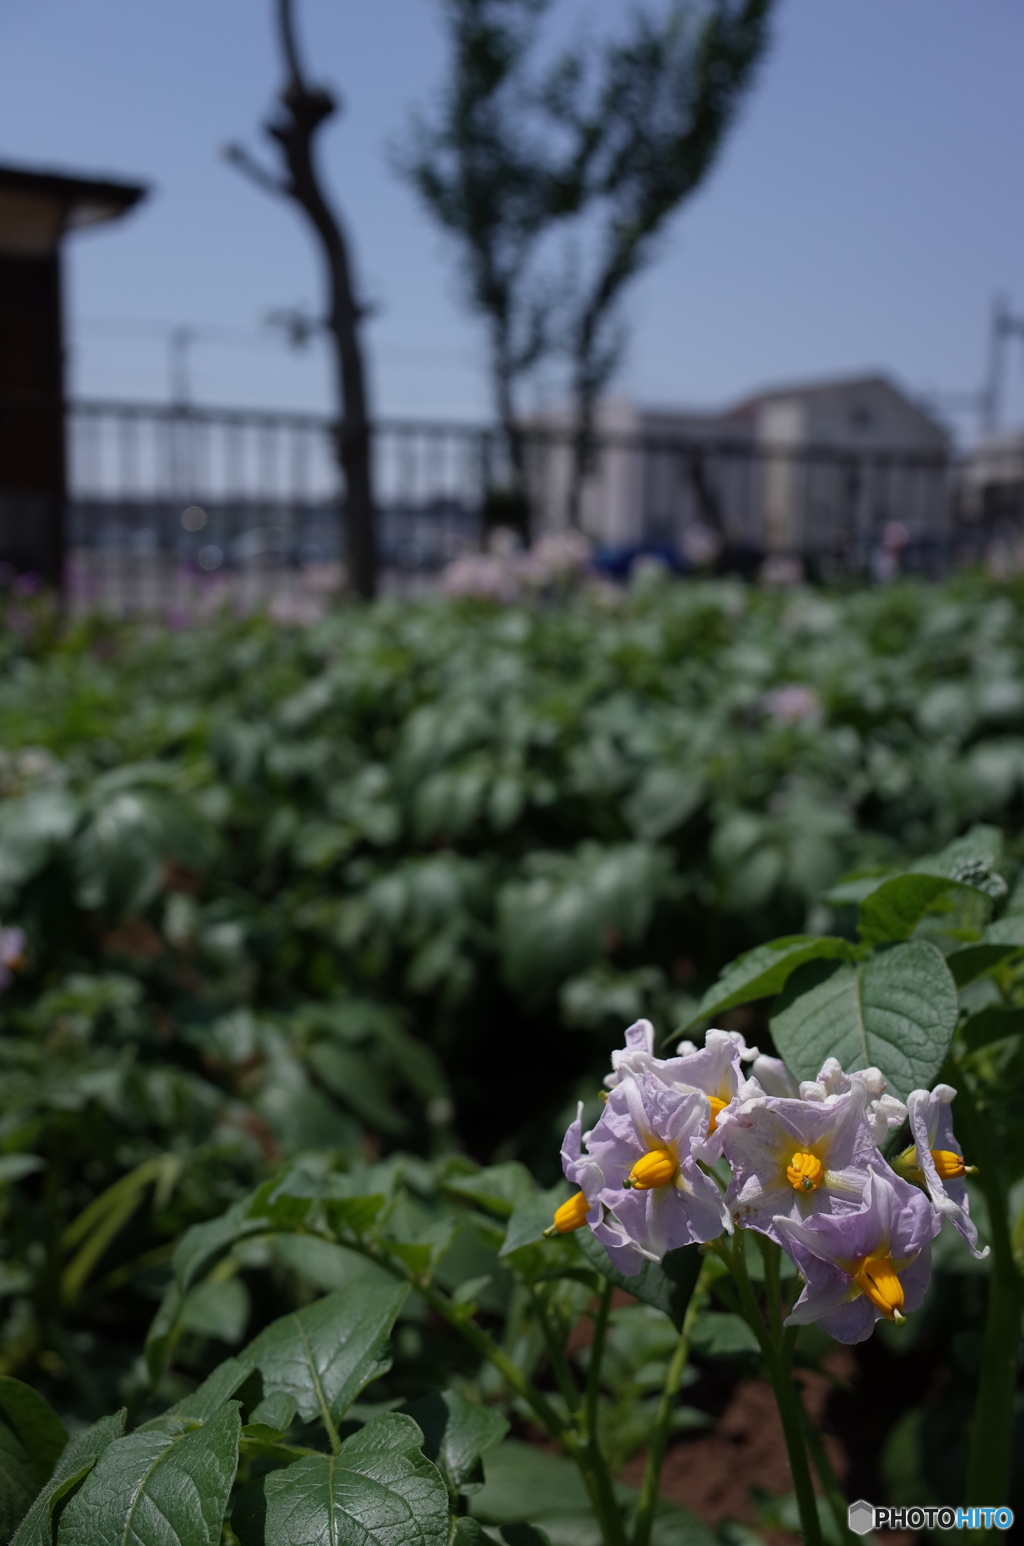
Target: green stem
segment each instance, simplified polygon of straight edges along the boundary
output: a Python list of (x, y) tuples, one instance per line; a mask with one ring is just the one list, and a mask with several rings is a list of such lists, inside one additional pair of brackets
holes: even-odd
[(790, 1374), (782, 1358), (780, 1344), (768, 1333), (750, 1282), (745, 1259), (743, 1233), (737, 1233), (732, 1250), (724, 1249), (721, 1254), (731, 1267), (744, 1314), (758, 1339), (773, 1388), (783, 1430), (801, 1522), (801, 1528), (805, 1546), (821, 1546), (820, 1525), (803, 1436), (802, 1407)]
[(761, 1251), (764, 1263), (766, 1296), (772, 1336), (777, 1345), (781, 1344), (783, 1333), (781, 1305), (780, 1268), (781, 1248), (767, 1236), (758, 1233), (756, 1238)]
[(390, 1256), (385, 1250), (355, 1236), (343, 1242), (414, 1288), (429, 1306), (463, 1337), (480, 1357), (490, 1362), (502, 1375), (512, 1390), (526, 1403), (543, 1426), (558, 1439), (577, 1466), (589, 1494), (606, 1546), (626, 1546), (626, 1536), (611, 1480), (599, 1450), (584, 1445), (577, 1433), (498, 1345), (491, 1336), (447, 1296), (433, 1287), (426, 1278), (413, 1272), (406, 1264)]
[(670, 1362), (648, 1444), (648, 1454), (635, 1519), (632, 1546), (648, 1546), (659, 1492), (659, 1482), (672, 1414), (688, 1358), (692, 1327), (704, 1297), (707, 1269), (706, 1262), (702, 1267), (685, 1313), (682, 1329)]
[(788, 1372), (792, 1367), (793, 1359), (799, 1328), (795, 1326), (784, 1327), (781, 1349), (781, 1353), (784, 1365)]
[(587, 1373), (585, 1404), (585, 1420), (588, 1443), (596, 1449), (598, 1441), (598, 1411), (600, 1388), (600, 1378), (609, 1314), (613, 1292), (613, 1283), (606, 1279), (599, 1298), (594, 1320), (594, 1327)]
[(544, 1338), (552, 1368), (560, 1390), (570, 1413), (577, 1414), (580, 1409), (580, 1395), (565, 1358), (562, 1345), (552, 1324), (541, 1294), (534, 1288), (531, 1296)]
[(1020, 1341), (1024, 1286), (1013, 1256), (1008, 1217), (1008, 1203), (1002, 1171), (992, 1148), (986, 1117), (978, 1108), (967, 1077), (962, 1074), (959, 1083), (958, 1112), (972, 1157), (979, 1167), (978, 1181), (985, 1196), (989, 1216), (992, 1256), (980, 1375), (972, 1421), (964, 1499), (967, 1506), (1004, 1504), (1008, 1499), (1017, 1361)]
[(840, 1537), (852, 1546), (858, 1546), (859, 1538), (850, 1530), (847, 1499), (830, 1461), (820, 1435), (805, 1407), (803, 1400), (798, 1393), (798, 1402), (804, 1435), (811, 1462), (818, 1476)]

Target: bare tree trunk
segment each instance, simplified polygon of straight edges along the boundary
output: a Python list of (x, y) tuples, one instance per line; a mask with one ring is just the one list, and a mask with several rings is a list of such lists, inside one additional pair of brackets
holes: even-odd
[(321, 242), (327, 268), (329, 300), (325, 321), (335, 343), (335, 372), (339, 407), (338, 454), (346, 485), (346, 520), (349, 572), (354, 589), (363, 599), (373, 599), (377, 590), (378, 562), (371, 456), (371, 440), (364, 367), (359, 329), (363, 313), (354, 296), (350, 259), (345, 234), (323, 191), (314, 158), (313, 139), (320, 125), (337, 110), (335, 101), (325, 89), (308, 86), (303, 75), (296, 45), (292, 0), (277, 0), (280, 39), (289, 79), (280, 99), (285, 112), (268, 128), (284, 152), (290, 180), (282, 189), (303, 209)]
[(495, 394), (495, 404), (509, 460), (513, 506), (511, 514), (523, 540), (529, 543), (531, 522), (527, 485), (524, 437), (516, 409), (514, 387), (516, 372), (512, 363), (512, 354), (507, 328), (500, 327), (495, 330), (492, 349), (492, 372)]

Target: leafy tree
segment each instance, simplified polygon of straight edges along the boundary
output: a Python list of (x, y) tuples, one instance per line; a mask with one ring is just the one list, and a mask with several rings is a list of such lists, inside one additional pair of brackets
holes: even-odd
[[(592, 454), (595, 403), (622, 357), (621, 301), (629, 284), (650, 264), (668, 219), (707, 175), (765, 47), (773, 0), (711, 0), (674, 4), (660, 17), (639, 8), (630, 18), (625, 36), (597, 47), (579, 43), (538, 71), (532, 57), (553, 0), (444, 0), (453, 58), (439, 118), (432, 126), (417, 125), (417, 150), (404, 167), (432, 214), (460, 243), (469, 303), (489, 324), (495, 402), (517, 467), (522, 468), (517, 436), (517, 389), (543, 359), (557, 352), (567, 358), (575, 413), (574, 466), (568, 518), (578, 525), (581, 487)], [(546, 258), (551, 235), (565, 226), (592, 244), (596, 256), (589, 273), (576, 262), (568, 279), (558, 283)]]
[(309, 221), (322, 249), (328, 285), (326, 326), (334, 345), (339, 412), (338, 453), (346, 484), (348, 556), (351, 578), (358, 595), (371, 600), (376, 591), (378, 563), (371, 455), (371, 439), (360, 325), (366, 311), (357, 299), (347, 236), (323, 186), (313, 147), (318, 129), (338, 110), (337, 100), (326, 87), (310, 85), (303, 71), (296, 38), (292, 0), (276, 0), (281, 51), (286, 67), (286, 84), (280, 96), (281, 114), (266, 125), (266, 131), (279, 147), (287, 173), (282, 178), (267, 170), (238, 145), (227, 146), (227, 158), (264, 190), (294, 200)]
[(626, 287), (653, 261), (657, 241), (672, 214), (699, 186), (713, 164), (765, 48), (773, 0), (716, 0), (710, 5), (674, 4), (662, 20), (637, 10), (626, 40), (607, 45), (595, 82), (588, 81), (583, 62), (565, 61), (561, 92), (548, 98), (556, 119), (571, 131), (578, 144), (592, 147), (587, 162), (584, 204), (598, 212), (597, 260), (588, 281), (578, 284), (571, 311), (567, 339), (575, 413), (576, 438), (569, 518), (578, 525), (581, 488), (591, 456), (595, 403), (620, 361), (624, 338), (620, 309)]
[(538, 252), (553, 223), (579, 211), (583, 190), (583, 170), (588, 152), (585, 142), (570, 148), (568, 155), (551, 143), (536, 87), (529, 81), (529, 60), (552, 0), (443, 0), (453, 59), (440, 113), (433, 125), (417, 119), (409, 146), (398, 163), (440, 225), (459, 241), (468, 304), (487, 321), (495, 409), (511, 454), (513, 474), (522, 489), (522, 443), (516, 427), (520, 416), (519, 387), (554, 346), (558, 288), (537, 265)]

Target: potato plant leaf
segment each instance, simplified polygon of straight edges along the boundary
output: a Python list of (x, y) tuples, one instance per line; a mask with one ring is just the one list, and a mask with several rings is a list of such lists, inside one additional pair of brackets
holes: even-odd
[(67, 1434), (62, 1422), (48, 1402), (30, 1386), (9, 1376), (0, 1376), (0, 1410), (6, 1422), (22, 1444), (31, 1462), (40, 1472), (40, 1487), (49, 1478), (67, 1442)]
[(812, 963), (791, 980), (777, 1002), (771, 1020), (772, 1036), (780, 1053), (797, 1079), (813, 1079), (827, 1057), (835, 1056), (846, 1070), (875, 1066), (881, 1069), (894, 1093), (904, 1097), (913, 1089), (931, 1084), (949, 1048), (958, 1013), (957, 989), (941, 952), (928, 941), (913, 940), (876, 953), (858, 965), (840, 964), (830, 970), (821, 962)]
[(852, 957), (853, 948), (847, 940), (830, 936), (793, 935), (780, 938), (747, 952), (730, 965), (704, 995), (695, 1012), (673, 1034), (681, 1034), (711, 1017), (737, 1005), (779, 993), (795, 970), (809, 961), (844, 959)]
[(696, 1246), (689, 1246), (668, 1252), (660, 1263), (647, 1262), (637, 1276), (627, 1277), (614, 1266), (604, 1247), (587, 1228), (578, 1231), (575, 1237), (584, 1256), (606, 1279), (666, 1314), (680, 1331), (700, 1268), (700, 1253)]
[(225, 1403), (202, 1426), (170, 1432), (147, 1428), (111, 1442), (60, 1517), (57, 1546), (119, 1546), (219, 1546), (226, 1506), (237, 1468), (240, 1422), (237, 1403)]
[(482, 1456), (506, 1436), (510, 1424), (497, 1410), (468, 1400), (453, 1388), (442, 1392), (432, 1392), (410, 1405), (408, 1413), (423, 1431), (423, 1452), (437, 1465), (451, 1493), (478, 1491), (483, 1482)]
[(265, 1397), (280, 1392), (293, 1395), (303, 1420), (339, 1418), (366, 1385), (391, 1367), (389, 1336), (409, 1289), (368, 1263), (356, 1261), (349, 1283), (302, 1309), (272, 1322), (239, 1356), (240, 1362), (262, 1374)]
[(422, 1433), (411, 1417), (394, 1413), (373, 1419), (342, 1445), (338, 1454), (308, 1456), (257, 1480), (242, 1491), (233, 1511), (232, 1526), (242, 1546), (446, 1546), (450, 1523), (448, 1492), (435, 1466), (421, 1453)]
[(53, 1514), (56, 1507), (87, 1475), (108, 1446), (123, 1435), (126, 1413), (123, 1408), (119, 1413), (101, 1419), (90, 1427), (76, 1434), (69, 1440), (43, 1490), (39, 1493), (14, 1536), (11, 1546), (53, 1546)]
[(981, 940), (954, 951), (947, 957), (947, 963), (959, 989), (963, 987), (1024, 948), (1024, 916), (1012, 913), (988, 925), (983, 932)]
[(9, 1540), (11, 1535), (28, 1510), (40, 1485), (39, 1473), (16, 1435), (4, 1424), (0, 1423), (0, 1540)]

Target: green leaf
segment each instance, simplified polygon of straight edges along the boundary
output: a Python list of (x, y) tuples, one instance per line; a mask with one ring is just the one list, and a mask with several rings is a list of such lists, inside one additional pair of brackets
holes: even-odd
[(489, 1461), (486, 1485), (470, 1502), (471, 1514), (485, 1523), (500, 1525), (522, 1522), (555, 1522), (567, 1516), (592, 1518), (587, 1491), (575, 1465), (561, 1456), (553, 1455), (520, 1441), (506, 1440), (493, 1452)]
[(860, 904), (858, 929), (863, 942), (873, 945), (907, 938), (937, 900), (956, 884), (947, 877), (908, 873), (895, 876), (878, 887)]
[(550, 1538), (546, 1532), (535, 1525), (519, 1522), (504, 1525), (499, 1532), (507, 1546), (551, 1546)]
[(586, 1227), (576, 1232), (576, 1238), (582, 1253), (590, 1264), (612, 1283), (665, 1313), (680, 1331), (700, 1269), (700, 1253), (696, 1245), (669, 1251), (660, 1263), (648, 1262), (635, 1277), (627, 1277), (614, 1267), (604, 1247)]
[(408, 1406), (406, 1410), (424, 1432), (423, 1449), (428, 1458), (436, 1464), (452, 1494), (478, 1491), (484, 1482), (482, 1456), (504, 1438), (510, 1424), (498, 1411), (467, 1400), (457, 1391), (450, 1389), (443, 1392), (432, 1392)]
[(62, 1422), (48, 1402), (30, 1386), (10, 1376), (0, 1376), (0, 1408), (6, 1421), (24, 1448), (31, 1463), (41, 1471), (40, 1486), (49, 1478), (67, 1442), (67, 1434)]
[(958, 988), (962, 988), (1024, 947), (1024, 916), (1013, 913), (991, 923), (983, 931), (982, 940), (952, 952), (946, 959)]
[(204, 1422), (227, 1401), (237, 1393), (252, 1374), (252, 1369), (239, 1358), (229, 1358), (219, 1365), (197, 1389), (174, 1405), (160, 1418), (154, 1420), (154, 1425), (162, 1423), (167, 1417), (181, 1422), (190, 1421)]
[(243, 1340), (251, 1309), (250, 1295), (246, 1287), (236, 1276), (222, 1281), (209, 1278), (191, 1290), (182, 1304), (180, 1322), (183, 1328), (204, 1336), (217, 1338), (228, 1343), (237, 1344)]
[(45, 1168), (45, 1161), (37, 1155), (22, 1153), (9, 1153), (0, 1156), (0, 1183), (12, 1182)]
[(351, 1050), (326, 1041), (313, 1044), (307, 1054), (307, 1062), (325, 1086), (371, 1128), (393, 1135), (400, 1135), (406, 1131), (408, 1125), (405, 1119), (388, 1100), (385, 1084), (367, 1058)]
[(535, 1195), (535, 1184), (529, 1170), (516, 1160), (482, 1169), (469, 1174), (463, 1174), (446, 1177), (443, 1184), (446, 1190), (473, 1202), (500, 1218), (509, 1218), (515, 1210)]
[(556, 1209), (571, 1193), (566, 1183), (561, 1182), (547, 1192), (532, 1190), (530, 1195), (517, 1205), (509, 1220), (504, 1240), (499, 1255), (504, 1258), (524, 1246), (543, 1239), (544, 1230), (550, 1227)]
[(39, 1488), (45, 1480), (37, 1466), (33, 1464), (19, 1440), (5, 1424), (0, 1423), (0, 1539), (7, 1541), (29, 1509)]
[(165, 1295), (147, 1334), (145, 1354), (151, 1382), (155, 1385), (165, 1370), (179, 1327), (182, 1310), (189, 1290), (238, 1240), (252, 1234), (263, 1233), (271, 1227), (266, 1208), (266, 1199), (273, 1185), (269, 1183), (252, 1196), (240, 1200), (219, 1217), (189, 1228), (178, 1243), (172, 1258), (174, 1280)]
[(413, 1419), (393, 1412), (372, 1420), (342, 1445), (338, 1454), (309, 1456), (259, 1479), (243, 1490), (233, 1510), (232, 1526), (242, 1546), (447, 1546), (450, 1519), (448, 1493), (438, 1471), (420, 1451), (422, 1435)]
[(0, 909), (6, 911), (13, 903), (20, 888), (43, 868), (56, 850), (68, 841), (77, 825), (80, 814), (79, 804), (61, 789), (43, 789), (0, 803)]
[(696, 1011), (674, 1034), (678, 1035), (731, 1007), (779, 993), (792, 973), (807, 962), (818, 960), (849, 959), (853, 953), (850, 943), (838, 937), (796, 935), (779, 938), (739, 956), (704, 995)]
[(929, 1086), (948, 1052), (958, 1013), (957, 990), (941, 952), (931, 943), (917, 939), (876, 953), (857, 966), (842, 964), (829, 970), (824, 963), (813, 963), (792, 980), (778, 1000), (770, 1024), (776, 1047), (797, 1079), (814, 1079), (826, 1057), (835, 1056), (847, 1071), (873, 1065), (881, 1069), (894, 1093), (904, 1098), (914, 1088)]
[(224, 1404), (200, 1427), (173, 1433), (147, 1428), (110, 1443), (60, 1517), (57, 1546), (128, 1546), (219, 1546), (225, 1510), (237, 1467), (240, 1424), (237, 1402)]
[(294, 1396), (303, 1419), (338, 1419), (367, 1384), (391, 1368), (389, 1337), (395, 1320), (407, 1296), (408, 1288), (371, 1264), (354, 1257), (347, 1285), (293, 1314), (286, 1315), (270, 1325), (239, 1356), (241, 1362), (262, 1374), (265, 1397), (281, 1392)]
[(624, 803), (623, 813), (634, 834), (641, 840), (657, 842), (682, 825), (695, 813), (705, 797), (706, 781), (702, 775), (683, 771), (673, 764), (651, 767)]
[(55, 1508), (87, 1475), (108, 1446), (123, 1435), (126, 1413), (123, 1408), (119, 1413), (102, 1419), (88, 1428), (76, 1434), (68, 1441), (46, 1485), (36, 1498), (12, 1541), (12, 1546), (52, 1546), (52, 1517)]
[(491, 1546), (491, 1538), (478, 1521), (468, 1516), (462, 1516), (457, 1520), (451, 1542), (451, 1546)]
[(989, 1005), (968, 1019), (962, 1027), (962, 1034), (969, 1049), (975, 1051), (992, 1043), (1024, 1032), (1024, 1008), (1004, 1007), (1000, 1005)]
[(700, 1314), (694, 1323), (691, 1335), (691, 1344), (694, 1351), (706, 1357), (719, 1358), (733, 1358), (750, 1354), (759, 1354), (760, 1346), (752, 1329), (740, 1315), (732, 1313), (716, 1312)]

